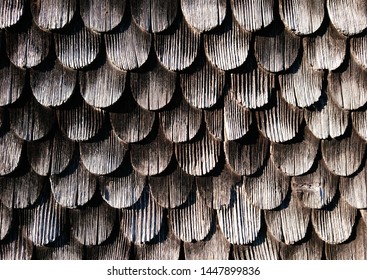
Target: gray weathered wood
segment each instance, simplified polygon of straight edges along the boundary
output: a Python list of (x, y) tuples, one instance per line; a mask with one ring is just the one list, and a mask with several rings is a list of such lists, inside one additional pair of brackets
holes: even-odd
[(326, 5), (328, 12), (330, 18), (333, 24), (338, 30), (340, 32), (346, 35), (354, 35), (360, 33), (367, 28), (367, 13), (366, 15), (367, 7), (367, 2), (363, 0), (341, 0), (339, 1), (327, 0)]
[(329, 204), (333, 199), (335, 195), (338, 188), (339, 178), (333, 174), (327, 169), (323, 160), (319, 160), (318, 164), (316, 169), (309, 173), (301, 176), (292, 177), (292, 184), (291, 182), (292, 191), (297, 197), (304, 205), (305, 207), (314, 208), (322, 208)]
[(321, 98), (321, 99), (313, 108), (304, 110), (304, 116), (306, 123), (308, 127), (315, 136), (320, 139), (327, 139), (328, 137), (335, 138), (343, 135), (347, 129), (349, 118), (349, 111), (339, 108), (334, 102), (331, 98), (326, 95)]
[(39, 65), (47, 57), (51, 43), (51, 34), (43, 31), (37, 27), (35, 23), (27, 22), (22, 24), (22, 28), (16, 32), (5, 31), (6, 39), (6, 52), (11, 62), (15, 65), (21, 68), (30, 68)]
[(73, 238), (69, 241), (65, 241), (66, 237), (62, 237), (50, 246), (39, 246), (35, 247), (35, 254), (37, 259), (42, 260), (82, 260), (83, 256), (83, 245), (77, 241)]
[(367, 36), (361, 36), (357, 37), (352, 37), (350, 41), (350, 50), (351, 54), (356, 62), (365, 69), (367, 69), (367, 55), (365, 51), (367, 47)]
[(116, 174), (112, 175), (102, 176), (99, 177), (99, 186), (100, 192), (103, 198), (111, 207), (118, 208), (124, 208), (129, 207), (136, 203), (140, 197), (142, 192), (145, 185), (146, 178), (134, 170), (131, 166), (127, 167), (124, 166), (122, 170)]
[(337, 70), (329, 72), (328, 79), (328, 90), (330, 97), (334, 100), (337, 105), (343, 109), (354, 110), (359, 108), (365, 105), (367, 101), (367, 70), (358, 65), (352, 55), (349, 60), (348, 68), (341, 70)]
[(137, 23), (143, 30), (154, 33), (163, 31), (171, 26), (176, 17), (178, 11), (179, 5), (179, 1), (177, 0), (165, 1), (167, 0), (133, 0), (135, 1), (130, 1), (131, 13)]
[[(26, 71), (13, 65), (10, 61), (2, 61), (0, 64), (0, 92), (1, 90), (0, 99), (0, 106), (8, 105), (15, 102), (21, 95), (23, 91), (25, 83), (25, 79)], [(1, 37), (1, 32), (0, 35)]]
[(226, 14), (226, 0), (181, 0), (181, 9), (184, 16), (187, 22), (192, 26), (201, 32), (206, 31), (213, 29), (221, 24)]
[(56, 110), (56, 114), (59, 125), (62, 131), (66, 134), (69, 139), (76, 141), (85, 141), (90, 139), (95, 136), (102, 130), (105, 119), (105, 111), (92, 107), (83, 101)]
[(268, 104), (275, 87), (275, 76), (259, 67), (258, 67), (253, 63), (251, 68), (247, 70), (239, 73), (231, 73), (231, 89), (230, 94), (233, 95), (240, 104), (247, 108), (254, 109), (260, 108), (266, 104)]
[(220, 227), (223, 233), (227, 239), (232, 244), (236, 244), (238, 245), (251, 243), (251, 242), (255, 241), (259, 233), (261, 226), (261, 210), (249, 202), (248, 197), (243, 187), (244, 186), (236, 186), (232, 193), (231, 200), (231, 204), (227, 206), (222, 206), (218, 211), (218, 219)]
[(298, 35), (306, 35), (314, 33), (321, 25), (323, 21), (325, 13), (324, 6), (324, 1), (316, 0), (280, 0), (279, 7), (281, 17), (287, 28)]
[(287, 175), (292, 176), (298, 176), (303, 174), (310, 170), (314, 163), (317, 154), (319, 149), (319, 139), (314, 136), (306, 126), (303, 133), (303, 139), (290, 143), (271, 143), (270, 150), (271, 159), (277, 168)]
[(236, 19), (246, 30), (251, 31), (256, 31), (261, 29), (269, 25), (273, 21), (274, 15), (274, 0), (262, 0), (258, 1), (254, 0), (249, 1), (237, 0), (231, 0), (231, 7), (234, 15)]
[(279, 91), (273, 101), (271, 107), (264, 109), (260, 111), (256, 111), (257, 122), (259, 129), (270, 141), (275, 142), (285, 142), (294, 138), (299, 131), (300, 124), (303, 118), (303, 112), (296, 108), (290, 105), (281, 97)]
[(271, 234), (262, 230), (259, 234), (255, 241), (250, 244), (246, 245), (233, 245), (233, 251), (234, 259), (237, 260), (279, 260), (279, 243), (271, 235)]
[(154, 39), (154, 48), (157, 56), (159, 60), (167, 69), (175, 71), (184, 69), (190, 66), (193, 62), (197, 55), (199, 49), (200, 39), (200, 34), (189, 26), (184, 19), (179, 23), (179, 26), (175, 26), (167, 33), (163, 33), (155, 34)]
[(143, 108), (147, 110), (157, 110), (161, 109), (167, 105), (172, 99), (176, 88), (176, 73), (168, 70), (163, 67), (160, 63), (155, 61), (153, 65), (147, 71), (139, 72), (130, 72), (130, 85), (133, 97), (139, 105)]
[(366, 141), (367, 139), (367, 111), (361, 110), (357, 110), (352, 112), (351, 113), (352, 124), (354, 129), (359, 136)]
[(204, 49), (209, 61), (214, 65), (219, 68), (223, 70), (228, 70), (236, 68), (242, 65), (246, 60), (249, 52), (251, 37), (251, 33), (248, 32), (241, 28), (239, 24), (233, 19), (233, 20), (223, 25), (215, 31), (209, 33), (204, 35)]
[(97, 175), (103, 175), (111, 173), (117, 169), (121, 164), (128, 150), (126, 143), (119, 139), (116, 134), (112, 129), (110, 132), (105, 132), (105, 136), (93, 141), (83, 142), (79, 144), (80, 150), (80, 157), (83, 164), (87, 169), (90, 172)]
[(347, 240), (351, 235), (352, 231), (355, 221), (357, 210), (351, 206), (341, 198), (337, 198), (336, 201), (330, 204), (326, 208), (322, 209), (312, 209), (312, 223), (315, 230), (318, 236), (324, 241), (330, 244), (339, 244)]
[(124, 235), (132, 242), (139, 244), (147, 242), (152, 240), (158, 234), (161, 229), (163, 220), (163, 208), (157, 204), (152, 196), (148, 187), (146, 187), (143, 191), (138, 201), (132, 206), (128, 208), (122, 210), (121, 223), (121, 229)]
[(19, 228), (15, 228), (11, 234), (6, 241), (0, 243), (0, 260), (30, 260), (32, 257), (33, 249), (33, 245), (30, 240), (26, 238), (25, 230), (20, 226)]
[(64, 66), (74, 69), (80, 69), (87, 66), (93, 62), (96, 58), (100, 48), (101, 41), (101, 37), (99, 34), (87, 29), (80, 20), (79, 20), (72, 25), (72, 26), (57, 33), (54, 33), (55, 45), (55, 51), (58, 58)]
[(204, 110), (204, 118), (207, 130), (208, 130), (209, 134), (216, 138), (217, 139), (223, 141), (224, 137), (224, 115), (223, 111), (224, 111), (222, 107), (215, 107), (208, 109)]
[(339, 188), (341, 196), (352, 206), (356, 208), (367, 208), (367, 169), (364, 165), (362, 170), (353, 176), (349, 177), (340, 177), (340, 183)]
[(70, 217), (70, 223), (72, 227), (72, 231), (71, 232), (78, 242), (85, 245), (99, 245), (102, 243), (110, 236), (115, 223), (116, 217), (116, 210), (112, 208), (103, 202), (102, 204), (94, 206), (86, 206), (85, 208), (77, 209), (73, 209), (69, 211)]
[(230, 248), (230, 244), (226, 238), (221, 231), (218, 224), (211, 233), (203, 240), (195, 243), (184, 242), (184, 251), (186, 260), (228, 260), (229, 256)]
[(187, 200), (190, 193), (193, 189), (194, 180), (196, 179), (192, 176), (184, 172), (181, 168), (176, 165), (176, 169), (168, 174), (164, 174), (156, 176), (149, 177), (149, 184), (151, 188), (152, 195), (158, 204), (163, 207), (168, 209), (178, 207), (181, 205)]
[(42, 191), (45, 186), (46, 181), (45, 177), (40, 176), (31, 170), (25, 170), (17, 174), (0, 177), (0, 197), (3, 204), (10, 209), (17, 208), (27, 208), (34, 205), (39, 197)]
[(333, 70), (339, 67), (342, 63), (345, 57), (346, 53), (346, 38), (340, 34), (338, 32), (332, 24), (329, 24), (328, 28), (323, 32), (314, 36), (308, 36), (303, 38), (303, 44), (306, 57), (307, 55), (308, 62), (313, 69), (324, 69)]
[(259, 35), (255, 37), (255, 44), (254, 49), (255, 55), (260, 66), (266, 70), (272, 72), (280, 72), (289, 69), (296, 59), (298, 55), (300, 46), (300, 39), (292, 33), (286, 29), (281, 28), (280, 24), (278, 24), (273, 27), (271, 32), (261, 36)]
[(2, 156), (2, 162), (0, 165), (0, 175), (5, 175), (10, 173), (14, 171), (18, 166), (21, 160), (22, 151), (23, 149), (23, 145), (24, 141), (15, 135), (15, 134), (12, 130), (2, 129), (0, 131), (0, 149)]
[(203, 240), (208, 234), (213, 225), (213, 210), (205, 205), (205, 203), (203, 199), (200, 195), (198, 191), (193, 191), (188, 197), (187, 202), (180, 207), (169, 210), (169, 218), (172, 223), (172, 228), (173, 232), (177, 237), (186, 242), (199, 241)]
[(44, 29), (61, 29), (71, 21), (76, 11), (77, 7), (77, 0), (31, 0), (31, 9), (34, 20), (38, 26)]
[(4, 239), (11, 231), (12, 230), (13, 214), (13, 209), (6, 206), (0, 201), (0, 241)]
[(197, 177), (196, 181), (199, 192), (204, 201), (207, 206), (211, 208), (218, 209), (223, 206), (228, 206), (231, 202), (230, 200), (233, 189), (236, 185), (241, 183), (241, 177), (233, 172), (228, 165), (225, 165), (223, 169), (219, 174), (214, 174), (209, 176)]
[(53, 63), (47, 63), (47, 66), (40, 67), (37, 69), (30, 69), (30, 83), (34, 97), (36, 98), (38, 102), (44, 106), (59, 106), (65, 103), (72, 95), (76, 86), (77, 80), (77, 71), (64, 67), (58, 59)]
[(195, 108), (188, 104), (184, 98), (178, 97), (174, 103), (174, 107), (170, 110), (166, 110), (159, 113), (160, 121), (163, 131), (167, 139), (171, 141), (176, 143), (185, 142), (192, 140), (197, 134), (201, 126), (202, 120), (202, 110)]
[(210, 135), (206, 129), (194, 142), (183, 143), (179, 143), (175, 144), (175, 152), (176, 158), (180, 167), (187, 173), (195, 176), (199, 176), (207, 174), (214, 169), (219, 160), (219, 158), (221, 151), (221, 142)]
[(131, 144), (130, 151), (130, 157), (132, 165), (136, 171), (144, 175), (156, 175), (161, 173), (165, 171), (171, 161), (173, 153), (173, 143), (168, 140), (163, 133), (160, 127), (153, 137), (150, 142), (146, 143), (135, 143)]
[(227, 161), (232, 169), (239, 175), (251, 175), (257, 172), (264, 164), (264, 160), (269, 154), (269, 145), (270, 141), (266, 138), (260, 134), (251, 137), (247, 137), (239, 142), (237, 141), (225, 141), (224, 145), (225, 155)]
[(366, 145), (364, 140), (362, 139), (353, 131), (351, 135), (347, 136), (340, 140), (338, 139), (322, 140), (321, 145), (322, 156), (325, 162), (328, 169), (333, 173), (340, 176), (349, 176), (356, 172), (361, 165), (363, 160), (366, 149)]
[(138, 68), (144, 64), (148, 58), (151, 46), (151, 34), (144, 31), (140, 29), (132, 19), (129, 21), (125, 21), (115, 30), (112, 33), (108, 33), (104, 35), (107, 56), (111, 63), (120, 69), (125, 70), (132, 70)]
[(126, 78), (126, 71), (121, 71), (112, 66), (107, 60), (104, 64), (96, 69), (94, 69), (87, 71), (79, 71), (80, 88), (81, 94), (86, 102), (91, 105), (97, 107), (106, 107), (110, 106), (118, 101), (118, 100), (123, 94), (125, 88)]
[(51, 129), (54, 124), (55, 118), (53, 112), (50, 108), (42, 106), (32, 97), (22, 104), (19, 104), (9, 109), (9, 117), (11, 129), (15, 132), (18, 137), (27, 141), (33, 141), (41, 139), (49, 133)]
[(295, 106), (303, 107), (307, 107), (318, 101), (321, 96), (323, 88), (323, 72), (313, 70), (307, 62), (305, 55), (302, 60), (302, 61), (294, 71), (288, 74), (280, 75), (279, 78), (280, 87), (280, 91), (284, 99), (289, 103)]
[(50, 175), (50, 180), (51, 188), (54, 198), (57, 202), (64, 207), (73, 208), (84, 205), (91, 199), (95, 192), (97, 186), (97, 182), (96, 177), (89, 172), (79, 160), (79, 157), (76, 157), (63, 173), (51, 176)]
[(44, 140), (39, 141), (27, 142), (27, 158), (33, 170), (42, 176), (46, 176), (50, 174), (58, 174), (65, 170), (71, 161), (74, 151), (75, 147), (75, 143), (67, 138), (65, 135), (58, 130), (56, 130), (55, 134), (53, 134), (48, 138)]
[(86, 26), (91, 29), (98, 32), (106, 32), (111, 30), (119, 24), (122, 20), (124, 14), (125, 6), (125, 0), (84, 0), (80, 2), (80, 14)]
[(286, 244), (294, 244), (300, 241), (305, 237), (310, 219), (310, 214), (311, 210), (303, 206), (301, 202), (291, 193), (289, 200), (284, 201), (280, 207), (280, 209), (273, 210), (269, 210), (265, 211), (265, 220), (269, 231), (277, 240)]
[(13, 25), (18, 22), (22, 15), (24, 10), (24, 0), (5, 0), (0, 2), (0, 29), (12, 26)]
[(197, 64), (195, 64), (194, 69), (188, 73), (184, 72), (180, 74), (180, 84), (182, 89), (182, 93), (186, 100), (193, 106), (197, 108), (209, 108), (215, 105), (218, 101), (222, 95), (226, 84), (225, 79), (225, 72), (215, 67), (205, 58), (201, 58)]
[(259, 173), (252, 176), (243, 176), (243, 188), (246, 193), (248, 201), (257, 207), (264, 209), (273, 209), (280, 206), (284, 201), (289, 190), (290, 186), (290, 178), (277, 169), (274, 165), (270, 159), (265, 166)]

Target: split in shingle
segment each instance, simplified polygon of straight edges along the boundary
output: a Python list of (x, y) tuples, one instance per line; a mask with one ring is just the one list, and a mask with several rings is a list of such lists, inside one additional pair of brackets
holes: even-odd
[(268, 71), (273, 72), (280, 72), (289, 69), (296, 60), (299, 54), (300, 44), (300, 39), (295, 35), (283, 27), (282, 27), (280, 23), (274, 23), (271, 29), (271, 32), (266, 33), (266, 35), (257, 35), (255, 38), (255, 43), (254, 50), (256, 58), (261, 67)]
[(51, 188), (54, 198), (56, 202), (64, 207), (73, 208), (84, 205), (91, 199), (95, 192), (97, 185), (97, 179), (93, 174), (89, 173), (80, 160), (78, 156), (76, 156), (64, 172), (50, 177)]
[(229, 18), (228, 23), (219, 28), (214, 31), (204, 34), (204, 45), (205, 53), (208, 59), (214, 66), (219, 68), (223, 70), (230, 70), (238, 67), (242, 65), (246, 60), (250, 49), (251, 33), (245, 31), (233, 18), (232, 22)]
[(230, 248), (230, 243), (223, 234), (220, 229), (217, 224), (204, 240), (196, 242), (184, 242), (184, 247), (185, 259), (190, 260), (228, 260), (229, 256)]
[(355, 60), (353, 56), (351, 56), (347, 67), (330, 72), (328, 76), (328, 88), (329, 96), (334, 100), (337, 105), (343, 109), (352, 110), (358, 109), (366, 104), (367, 100), (367, 70), (358, 65)]
[(333, 199), (337, 191), (339, 182), (339, 178), (330, 172), (327, 168), (323, 160), (320, 160), (315, 168), (305, 175), (293, 177), (291, 183), (292, 191), (303, 204), (305, 207), (314, 208), (322, 208), (328, 205)]
[(223, 169), (219, 172), (211, 174), (207, 176), (197, 177), (196, 182), (199, 192), (204, 201), (207, 206), (211, 208), (218, 209), (223, 206), (228, 206), (231, 202), (231, 195), (234, 187), (241, 184), (241, 177), (232, 171), (228, 165), (224, 165)]
[(340, 183), (339, 187), (341, 195), (345, 200), (347, 202), (352, 206), (356, 208), (367, 208), (367, 170), (365, 165), (362, 170), (353, 176), (349, 177), (340, 177)]
[(234, 15), (236, 19), (246, 30), (251, 31), (256, 31), (261, 29), (269, 25), (273, 21), (274, 17), (274, 0), (259, 0), (261, 1), (253, 0), (249, 1), (237, 0), (231, 0), (231, 7)]
[(253, 205), (249, 202), (247, 194), (242, 186), (236, 186), (233, 190), (231, 196), (231, 201), (230, 205), (222, 206), (218, 211), (218, 218), (220, 227), (223, 233), (231, 244), (235, 244), (239, 245), (244, 244), (248, 244), (256, 240), (260, 230), (261, 226), (261, 210)]
[(85, 25), (89, 28), (97, 32), (106, 32), (111, 30), (119, 24), (122, 20), (124, 14), (125, 6), (125, 0), (85, 0), (80, 2), (80, 13)]
[(194, 0), (196, 1), (188, 0), (181, 0), (181, 9), (184, 16), (188, 23), (195, 28), (201, 32), (210, 30), (220, 25), (224, 19), (226, 14), (226, 0)]
[(159, 113), (160, 121), (163, 131), (167, 139), (171, 141), (176, 143), (185, 142), (192, 140), (197, 134), (201, 126), (202, 120), (202, 111), (199, 109), (193, 107), (189, 104), (186, 101), (181, 95), (179, 98), (175, 98), (175, 102), (172, 104), (173, 108), (164, 111)]
[(216, 106), (209, 109), (205, 109), (204, 112), (204, 118), (206, 126), (210, 135), (219, 140), (223, 141), (224, 137), (224, 115), (223, 111), (224, 111), (222, 106)]
[(310, 235), (300, 242), (296, 243), (297, 244), (288, 245), (284, 243), (280, 243), (280, 253), (281, 259), (286, 260), (321, 260), (323, 255), (323, 241), (318, 237), (316, 233), (312, 230), (312, 232), (308, 235)]
[(322, 69), (335, 70), (341, 65), (345, 58), (346, 52), (346, 38), (340, 34), (338, 32), (330, 22), (326, 30), (322, 29), (317, 33), (311, 36), (304, 37), (303, 40), (304, 52), (307, 57), (308, 62), (313, 69), (317, 70)]
[(173, 143), (168, 140), (163, 133), (160, 127), (154, 134), (150, 135), (150, 141), (144, 142), (135, 143), (131, 144), (130, 151), (130, 157), (133, 168), (141, 174), (146, 175), (156, 175), (161, 173), (165, 171), (169, 165), (172, 159), (173, 151)]
[(180, 73), (180, 83), (182, 90), (183, 95), (188, 102), (193, 106), (197, 108), (209, 108), (214, 106), (218, 101), (222, 95), (226, 84), (225, 81), (225, 72), (212, 65), (206, 58), (198, 59), (198, 63), (193, 66), (193, 70), (186, 72)]
[(252, 62), (243, 72), (231, 73), (231, 87), (230, 94), (234, 96), (237, 101), (244, 107), (252, 109), (256, 109), (261, 107), (269, 103), (271, 96), (274, 92), (275, 84), (275, 75), (264, 70), (257, 66), (256, 62)]
[(353, 234), (351, 238), (344, 243), (343, 244), (333, 245), (326, 243), (325, 248), (325, 252), (327, 260), (365, 260), (367, 257), (366, 244), (367, 246), (367, 230), (366, 225), (362, 218), (357, 221)]
[(341, 136), (345, 133), (348, 126), (349, 118), (349, 112), (338, 107), (332, 99), (327, 94), (323, 94), (318, 102), (313, 106), (308, 108), (304, 110), (304, 116), (306, 123), (308, 127), (315, 136), (320, 139), (327, 139), (328, 137), (335, 138)]
[(242, 139), (238, 141), (225, 141), (224, 146), (226, 159), (233, 171), (239, 175), (251, 175), (257, 172), (264, 164), (265, 159), (269, 156), (269, 147), (270, 141), (256, 131), (256, 132), (250, 134)]
[(59, 106), (65, 103), (72, 95), (76, 86), (77, 82), (77, 71), (65, 67), (61, 64), (59, 60), (55, 60), (53, 63), (49, 63), (46, 65), (42, 65), (35, 69), (30, 69), (30, 85), (34, 96), (41, 105), (45, 106)]
[(211, 136), (208, 131), (204, 128), (205, 130), (196, 138), (193, 141), (185, 143), (179, 143), (175, 144), (175, 152), (176, 158), (180, 167), (187, 173), (195, 176), (199, 176), (207, 174), (214, 169), (219, 160), (221, 152), (221, 145), (220, 141)]
[(306, 235), (310, 219), (310, 209), (303, 206), (299, 200), (292, 194), (283, 202), (279, 209), (273, 210), (269, 210), (265, 211), (265, 218), (267, 226), (269, 231), (275, 239), (286, 244), (294, 244), (302, 240)]
[(67, 138), (65, 135), (58, 130), (57, 130), (48, 137), (39, 141), (35, 141), (27, 142), (27, 158), (33, 170), (40, 175), (43, 176), (58, 174), (65, 170), (69, 164), (73, 156), (75, 147), (75, 143)]
[(98, 54), (100, 49), (101, 39), (100, 35), (89, 30), (83, 25), (82, 21), (78, 18), (74, 24), (65, 28), (58, 32), (54, 33), (55, 45), (55, 51), (58, 58), (64, 66), (74, 69), (80, 69), (85, 67), (91, 64), (96, 58)]
[(176, 17), (178, 11), (179, 5), (179, 0), (173, 0), (169, 1), (165, 0), (135, 0), (130, 2), (131, 8), (131, 13), (134, 19), (139, 26), (144, 30), (150, 32), (159, 32), (163, 31), (171, 26)]
[(350, 40), (350, 49), (351, 55), (357, 63), (365, 69), (367, 69), (367, 55), (365, 51), (367, 47), (367, 37), (365, 34), (364, 36), (354, 37), (353, 36)]
[(247, 200), (257, 207), (264, 209), (273, 209), (280, 206), (284, 201), (290, 188), (290, 178), (277, 169), (270, 159), (265, 167), (256, 174), (249, 176), (243, 176), (243, 185), (242, 187), (246, 193)]
[(179, 238), (185, 242), (200, 241), (202, 240), (209, 234), (210, 230), (213, 226), (213, 210), (205, 205), (205, 203), (203, 199), (197, 190), (196, 191), (192, 191), (187, 200), (184, 204), (179, 207), (169, 210), (169, 217), (172, 224), (173, 233)]
[[(26, 71), (13, 65), (9, 60), (2, 60), (0, 64), (0, 87), (1, 91), (0, 98), (0, 106), (5, 106), (14, 103), (20, 97), (22, 93), (24, 88), (26, 75)], [(1, 38), (1, 33), (0, 36)]]
[(154, 49), (159, 60), (167, 69), (175, 71), (184, 69), (189, 67), (194, 61), (197, 55), (199, 49), (200, 41), (200, 34), (189, 26), (183, 18), (181, 22), (176, 24), (171, 28), (167, 31), (154, 35)]
[(172, 99), (176, 88), (176, 73), (168, 70), (163, 67), (158, 61), (151, 62), (150, 63), (151, 67), (146, 70), (139, 71), (135, 72), (130, 72), (130, 85), (132, 94), (137, 103), (143, 108), (147, 110), (157, 110), (161, 109), (167, 105)]
[(118, 208), (124, 208), (129, 207), (136, 203), (140, 197), (146, 182), (145, 176), (140, 175), (138, 172), (133, 169), (131, 165), (127, 163), (123, 163), (122, 167), (112, 174), (104, 176), (99, 176), (99, 187), (101, 194), (103, 198), (111, 207)]
[(163, 207), (168, 208), (173, 208), (178, 207), (184, 203), (193, 189), (194, 181), (195, 177), (188, 174), (184, 172), (181, 168), (176, 165), (176, 168), (172, 171), (162, 175), (154, 176), (149, 177), (149, 182), (151, 189), (152, 195), (158, 204)]
[(60, 29), (67, 25), (73, 18), (77, 8), (77, 0), (41, 0), (43, 1), (35, 0), (31, 0), (31, 9), (34, 20), (39, 27), (43, 29)]
[(328, 169), (333, 173), (340, 176), (349, 176), (356, 172), (360, 167), (364, 158), (365, 153), (366, 149), (366, 145), (365, 141), (358, 136), (353, 130), (352, 133), (341, 139), (322, 140), (321, 144), (321, 148), (322, 156), (325, 162)]
[(338, 30), (340, 32), (346, 35), (354, 35), (360, 33), (367, 28), (367, 5), (366, 1), (362, 0), (341, 0), (337, 1), (331, 0), (327, 0), (326, 5), (330, 19), (334, 25)]
[(233, 245), (233, 251), (234, 259), (237, 260), (279, 260), (279, 243), (271, 235), (271, 234), (262, 229), (257, 238), (251, 243), (247, 245)]
[(302, 139), (298, 139), (293, 141), (289, 143), (271, 143), (270, 149), (271, 159), (277, 168), (287, 175), (292, 176), (296, 176), (301, 175), (309, 171), (313, 165), (317, 154), (319, 149), (319, 141), (310, 131), (307, 127), (304, 130)]
[(275, 142), (285, 142), (290, 140), (294, 138), (299, 131), (299, 128), (303, 118), (303, 113), (297, 108), (290, 105), (281, 97), (279, 91), (273, 99), (272, 106), (264, 109), (260, 111), (256, 111), (257, 122), (259, 129), (263, 135), (267, 137), (270, 141)]
[(23, 148), (23, 140), (16, 136), (14, 132), (3, 127), (0, 131), (0, 150), (2, 153), (2, 163), (0, 166), (0, 175), (5, 175), (10, 173), (14, 171), (19, 165), (21, 161), (21, 157)]
[(88, 70), (79, 72), (80, 87), (80, 91), (82, 96), (87, 103), (93, 106), (98, 107), (107, 107), (117, 102), (117, 101), (123, 94), (125, 88), (126, 78), (127, 73), (125, 71), (121, 71), (112, 66), (108, 61), (105, 61), (103, 65), (100, 66), (96, 69)]
[(79, 144), (80, 150), (80, 157), (83, 164), (87, 169), (90, 172), (97, 175), (103, 175), (111, 173), (117, 169), (121, 164), (128, 150), (127, 144), (118, 138), (115, 132), (113, 130), (109, 131), (105, 131), (103, 136), (95, 140), (91, 140), (86, 142), (82, 142)]
[(17, 23), (23, 14), (24, 8), (25, 0), (5, 0), (0, 2), (0, 29), (4, 28), (9, 27)]
[(344, 199), (336, 196), (333, 202), (326, 207), (322, 209), (312, 209), (312, 223), (315, 230), (318, 236), (324, 241), (330, 244), (339, 244), (346, 241), (351, 235), (352, 231), (355, 221), (357, 210), (344, 201)]
[(83, 208), (70, 210), (69, 214), (70, 216), (70, 223), (73, 230), (71, 231), (76, 240), (82, 244), (87, 245), (99, 245), (105, 241), (111, 234), (113, 228), (116, 221), (116, 210), (107, 205), (104, 201), (101, 204), (95, 205), (87, 206)]
[(78, 100), (74, 102), (70, 102), (70, 106), (60, 108), (56, 110), (56, 114), (59, 125), (62, 131), (66, 134), (69, 139), (76, 141), (85, 141), (90, 139), (96, 136), (102, 129), (105, 122), (105, 111), (97, 108), (92, 107), (82, 100)]
[(151, 39), (152, 35), (140, 29), (136, 24), (133, 19), (130, 18), (124, 21), (115, 29), (111, 32), (104, 35), (107, 56), (109, 61), (118, 68), (122, 70), (132, 70), (140, 67), (147, 61), (151, 46)]
[(152, 196), (150, 192), (149, 187), (145, 187), (139, 199), (135, 204), (128, 208), (122, 210), (121, 223), (121, 229), (124, 235), (132, 242), (137, 244), (144, 243), (150, 241), (159, 234), (162, 226), (163, 220), (163, 208), (156, 203)]
[(367, 112), (363, 110), (355, 110), (357, 111), (352, 111), (351, 114), (352, 124), (354, 129), (359, 136), (366, 141), (367, 141)]
[(287, 28), (293, 32), (298, 35), (306, 35), (314, 33), (321, 25), (323, 21), (325, 13), (324, 6), (324, 1), (316, 0), (281, 0), (279, 4), (279, 8), (282, 19)]

